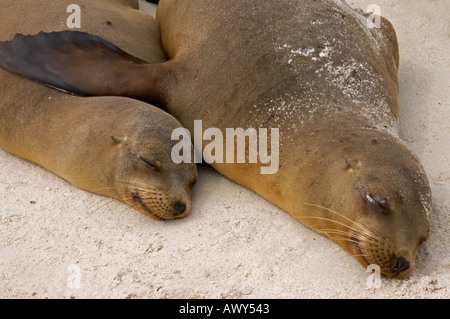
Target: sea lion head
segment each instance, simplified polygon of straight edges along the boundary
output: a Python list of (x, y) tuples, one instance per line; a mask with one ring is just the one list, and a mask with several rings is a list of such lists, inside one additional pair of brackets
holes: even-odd
[[(156, 219), (176, 219), (184, 217), (189, 213), (191, 205), (190, 200), (192, 191), (197, 179), (197, 171), (195, 163), (175, 163), (171, 157), (171, 151), (176, 142), (171, 140), (171, 132), (182, 125), (168, 115), (158, 117), (148, 112), (142, 112), (135, 123), (130, 123), (128, 134), (113, 136), (111, 143), (118, 153), (118, 161), (115, 185), (118, 191), (120, 199), (147, 215)], [(158, 119), (156, 124), (154, 118)]]
[(431, 219), (431, 192), (427, 178), (418, 160), (397, 138), (385, 133), (372, 131), (354, 133), (337, 141), (335, 146), (343, 145), (335, 154), (345, 157), (335, 161), (336, 165), (331, 165), (325, 180), (320, 183), (323, 194), (320, 205), (309, 203), (311, 215), (315, 215), (312, 227), (325, 234), (354, 256), (366, 268), (370, 265), (378, 265), (382, 274), (388, 277), (403, 278), (410, 276), (414, 270), (416, 253), (421, 244), (428, 238)]
[(353, 253), (360, 263), (365, 267), (373, 264), (379, 266), (382, 274), (388, 277), (404, 278), (409, 276), (414, 270), (416, 253), (421, 244), (428, 238), (430, 226), (431, 212), (431, 193), (427, 178), (417, 158), (401, 143), (391, 136), (379, 133), (367, 138), (363, 138), (364, 145), (354, 157), (344, 160), (344, 174), (348, 174), (351, 180), (351, 193), (352, 205), (347, 205), (348, 218), (354, 222), (349, 231), (352, 235), (345, 245), (348, 250)]

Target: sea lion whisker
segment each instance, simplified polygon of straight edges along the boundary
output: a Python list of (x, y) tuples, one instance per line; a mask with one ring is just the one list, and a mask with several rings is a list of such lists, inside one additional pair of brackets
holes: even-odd
[(336, 241), (345, 241), (354, 243), (358, 244), (360, 242), (349, 238), (341, 237), (334, 236), (327, 234), (327, 238), (328, 237), (333, 240)]
[(116, 181), (116, 183), (121, 184), (128, 186), (130, 186), (143, 189), (147, 189), (156, 190), (156, 187), (148, 186), (150, 185), (141, 184), (134, 182), (133, 183), (129, 182), (120, 181)]
[(118, 198), (120, 200), (127, 203), (132, 206), (136, 208), (135, 206), (137, 201), (139, 202), (141, 206), (145, 205), (146, 209), (149, 210), (149, 209), (147, 205), (151, 200), (155, 198), (154, 196), (148, 197), (149, 196), (144, 196), (139, 192), (131, 192), (131, 193), (127, 190), (123, 191)]
[(152, 202), (156, 203), (161, 201), (163, 198), (163, 197), (147, 196), (142, 196), (142, 194), (140, 194), (140, 197), (143, 201), (148, 202)]
[(380, 247), (384, 250), (393, 251), (392, 247), (392, 243), (389, 241), (381, 241), (375, 238), (371, 238), (371, 239), (361, 242), (360, 247), (363, 248), (368, 249), (372, 249), (375, 247)]
[(353, 239), (358, 241), (358, 243), (363, 242), (370, 242), (374, 240), (375, 238), (369, 234), (365, 233), (353, 228), (349, 227), (348, 225), (342, 224), (334, 220), (325, 218), (323, 217), (312, 217), (310, 218), (325, 220), (335, 223), (343, 225), (346, 227), (350, 228), (353, 232), (343, 230), (333, 229), (329, 229), (321, 228), (323, 229), (318, 229), (318, 231), (323, 233), (338, 234), (346, 236), (348, 236), (349, 239)]
[(128, 194), (122, 194), (116, 198), (118, 198), (118, 200), (123, 201), (129, 204), (132, 202), (133, 202), (133, 197)]
[(333, 233), (337, 233), (348, 236), (348, 237), (357, 239), (358, 240), (361, 242), (364, 242), (362, 241), (363, 239), (365, 243), (366, 242), (379, 241), (375, 239), (377, 238), (372, 236), (371, 236), (368, 234), (361, 232), (355, 231), (357, 232), (352, 233), (347, 231), (332, 229), (320, 229), (320, 231), (328, 232)]
[(125, 189), (119, 194), (118, 198), (119, 200), (124, 201), (128, 203), (133, 202), (138, 198), (141, 198), (139, 193), (137, 192), (130, 192), (129, 190)]
[(367, 257), (371, 257), (369, 255), (365, 254), (350, 254), (351, 256), (356, 257), (361, 257), (365, 259), (363, 260), (365, 260), (368, 265), (369, 263), (367, 259)]
[(337, 224), (348, 228), (356, 232), (356, 233), (363, 234), (360, 230), (354, 228), (348, 225), (335, 220), (324, 217), (310, 216), (302, 216), (298, 218), (313, 219), (322, 220), (332, 222)]
[(120, 182), (118, 182), (124, 185), (128, 186), (128, 188), (133, 188), (140, 192), (141, 193), (156, 194), (160, 194), (161, 192), (157, 190), (157, 188), (141, 184), (134, 183)]
[(318, 229), (318, 231), (326, 233), (338, 233), (344, 235), (346, 235), (350, 237), (352, 236), (352, 233), (346, 231), (334, 229)]
[(141, 211), (143, 211), (145, 212), (151, 217), (158, 220), (163, 220), (163, 218), (154, 213), (144, 202), (138, 194), (133, 194), (132, 201), (132, 206)]
[(127, 198), (131, 195), (132, 196), (136, 193), (138, 193), (140, 197), (145, 198), (151, 198), (161, 196), (164, 194), (161, 192), (155, 192), (143, 189), (141, 189), (137, 187), (132, 187), (134, 188), (125, 188), (122, 192), (122, 197)]
[(358, 240), (362, 238), (363, 237), (359, 235), (361, 234), (353, 234), (349, 232), (345, 231), (338, 230), (332, 229), (319, 229), (319, 233), (320, 232), (328, 234), (337, 234), (346, 236), (349, 238), (354, 238)]
[(367, 230), (371, 231), (370, 232), (376, 236), (376, 238), (380, 239), (382, 243), (386, 241), (382, 234), (372, 228), (368, 226), (365, 226)]
[(326, 207), (316, 204), (309, 203), (305, 203), (305, 205), (312, 206), (318, 208), (323, 209), (327, 211), (335, 214), (343, 218), (356, 225), (357, 226), (362, 227), (360, 228), (365, 228), (365, 226), (352, 220), (344, 215), (336, 211)]
[(345, 238), (349, 241), (355, 242), (356, 243), (360, 243), (361, 241), (361, 239), (368, 239), (364, 236), (360, 236), (364, 234), (356, 233), (351, 233), (346, 231), (334, 229), (318, 229), (319, 232), (328, 235), (339, 235), (348, 236)]
[(132, 194), (137, 194), (135, 193), (139, 194), (139, 196), (143, 199), (149, 200), (161, 197), (163, 195), (155, 194), (150, 194), (144, 193), (141, 191), (142, 192), (135, 191), (137, 192), (132, 192)]
[(347, 220), (352, 223), (356, 226), (360, 227), (362, 229), (368, 230), (368, 231), (377, 235), (379, 235), (373, 230), (367, 226), (360, 223), (354, 221), (342, 214), (337, 212), (337, 211), (331, 209), (320, 205), (309, 203), (305, 203), (305, 205), (313, 206), (314, 207), (323, 209), (327, 211), (335, 214)]
[(139, 191), (141, 195), (162, 195), (163, 193), (164, 192), (158, 191), (150, 191), (142, 189), (142, 190), (137, 189), (137, 191)]
[(104, 198), (100, 200), (94, 205), (101, 204), (100, 206), (92, 210), (90, 210), (91, 213), (95, 213), (105, 207), (113, 203), (117, 203), (117, 201), (115, 199), (111, 198)]
[(97, 193), (97, 194), (103, 191), (108, 190), (115, 190), (117, 189), (112, 186), (105, 186), (107, 187), (103, 187), (90, 189), (90, 192)]

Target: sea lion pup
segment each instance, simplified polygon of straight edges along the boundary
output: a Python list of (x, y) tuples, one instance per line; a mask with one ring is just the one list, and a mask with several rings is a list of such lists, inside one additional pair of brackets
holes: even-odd
[[(401, 278), (413, 273), (415, 257), (420, 244), (428, 238), (431, 216), (431, 193), (426, 176), (417, 158), (408, 150), (397, 136), (398, 124), (398, 49), (395, 31), (389, 22), (383, 18), (379, 28), (341, 1), (323, 0), (234, 0), (225, 2), (217, 0), (161, 0), (156, 17), (160, 23), (163, 47), (170, 61), (160, 64), (143, 66), (129, 71), (123, 67), (121, 73), (127, 78), (135, 77), (152, 83), (146, 91), (143, 86), (119, 90), (106, 67), (100, 68), (102, 78), (106, 80), (102, 88), (84, 72), (84, 77), (69, 71), (52, 76), (52, 85), (68, 88), (67, 83), (85, 93), (120, 94), (159, 102), (195, 135), (195, 120), (202, 120), (203, 129), (216, 128), (224, 132), (229, 128), (279, 128), (279, 170), (274, 174), (261, 174), (262, 163), (212, 163), (213, 167), (226, 176), (248, 187), (289, 213), (308, 226), (329, 237), (350, 253), (365, 267), (376, 263), (384, 276)], [(49, 41), (44, 46), (19, 38), (12, 42), (0, 45), (2, 65), (17, 72), (42, 81), (47, 79), (35, 77), (45, 69), (66, 70), (57, 63), (68, 55), (78, 70), (83, 67), (83, 56), (97, 54), (97, 59), (102, 60), (106, 53), (87, 41), (84, 49), (78, 48), (77, 58), (70, 52), (70, 40), (49, 44), (56, 35), (48, 35)], [(32, 48), (32, 54), (40, 56), (41, 65), (20, 67), (27, 58), (21, 52)], [(116, 65), (124, 65), (125, 56), (117, 56)], [(203, 147), (209, 145), (208, 138), (204, 138)]]
[[(36, 163), (84, 190), (121, 200), (136, 208), (145, 214), (158, 219), (169, 219), (180, 218), (189, 214), (191, 192), (198, 174), (194, 164), (175, 164), (171, 158), (171, 151), (175, 143), (171, 138), (172, 131), (182, 126), (179, 122), (167, 113), (153, 106), (133, 99), (117, 97), (80, 97), (66, 94), (0, 69), (0, 147), (11, 153)], [(111, 34), (115, 40), (123, 43), (130, 51), (156, 63), (166, 60), (161, 49), (158, 25), (154, 20), (129, 6), (127, 1), (77, 1), (84, 6), (85, 13), (83, 26), (88, 30), (106, 37)], [(12, 39), (17, 32), (34, 33), (42, 30), (61, 29), (59, 22), (67, 16), (66, 9), (70, 1), (48, 1), (47, 6), (31, 1), (11, 1), (2, 1), (0, 13), (0, 36), (2, 40)], [(147, 41), (130, 36), (136, 33), (143, 36)], [(42, 12), (41, 16), (36, 13), (38, 7)], [(95, 24), (104, 25), (103, 29)], [(104, 23), (109, 20), (111, 25)]]

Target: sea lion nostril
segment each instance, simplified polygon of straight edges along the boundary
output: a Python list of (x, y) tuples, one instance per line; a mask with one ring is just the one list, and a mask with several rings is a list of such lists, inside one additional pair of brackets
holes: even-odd
[(410, 267), (410, 262), (406, 260), (402, 257), (399, 257), (397, 260), (397, 264), (395, 268), (394, 268), (392, 272), (396, 274), (400, 273), (401, 272), (409, 269)]
[(186, 206), (185, 204), (180, 202), (176, 202), (175, 205), (175, 210), (174, 215), (177, 216), (185, 212), (186, 210)]

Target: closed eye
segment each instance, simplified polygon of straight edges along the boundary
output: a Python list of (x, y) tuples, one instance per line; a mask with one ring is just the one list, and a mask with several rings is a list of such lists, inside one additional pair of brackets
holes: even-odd
[(381, 197), (370, 194), (366, 194), (365, 199), (372, 205), (377, 206), (381, 209), (384, 214), (387, 214), (388, 206), (388, 200), (384, 198), (379, 198)]
[(145, 164), (147, 168), (154, 169), (158, 169), (157, 165), (156, 164), (141, 157), (138, 158)]

